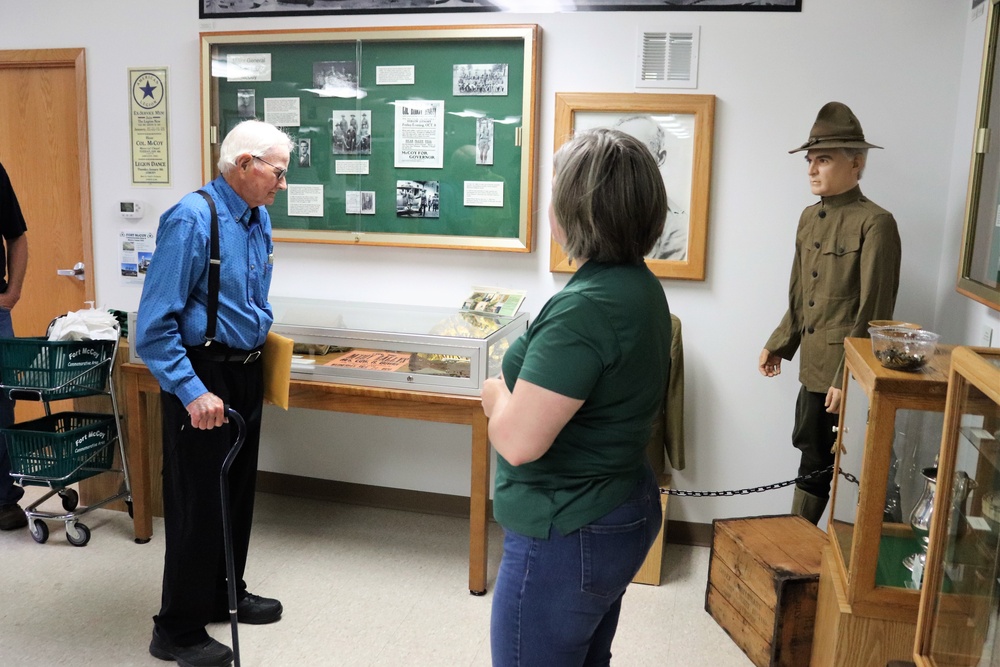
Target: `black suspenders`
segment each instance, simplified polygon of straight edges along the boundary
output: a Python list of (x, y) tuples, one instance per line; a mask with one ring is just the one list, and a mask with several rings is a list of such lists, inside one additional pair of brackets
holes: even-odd
[(196, 191), (205, 199), (209, 207), (211, 215), (210, 248), (210, 257), (208, 281), (207, 328), (205, 336), (205, 347), (210, 346), (215, 339), (217, 318), (220, 277), (221, 262), (219, 244), (219, 232), (217, 211), (212, 197), (203, 190)]

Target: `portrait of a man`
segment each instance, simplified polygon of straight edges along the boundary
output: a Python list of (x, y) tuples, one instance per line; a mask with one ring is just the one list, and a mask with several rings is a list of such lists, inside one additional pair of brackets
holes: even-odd
[(255, 89), (239, 89), (237, 92), (238, 114), (240, 118), (254, 118), (256, 115)]
[(297, 142), (298, 164), (299, 167), (311, 167), (311, 139), (305, 138), (300, 138)]
[[(650, 259), (681, 261), (686, 260), (690, 221), (689, 208), (691, 198), (690, 187), (690, 167), (685, 174), (678, 173), (678, 166), (689, 165), (691, 159), (690, 146), (693, 135), (693, 118), (691, 118), (691, 127), (686, 127), (679, 116), (655, 117), (647, 113), (619, 118), (615, 123), (614, 127), (635, 137), (646, 144), (660, 168), (666, 186), (668, 199), (668, 213), (663, 233), (649, 255)], [(683, 149), (686, 141), (688, 150)]]
[[(643, 93), (616, 95), (596, 93), (556, 93), (556, 139), (566, 141), (575, 134), (601, 128), (615, 129), (634, 137), (646, 147), (657, 166), (667, 194), (667, 213), (662, 232), (645, 258), (648, 267), (659, 278), (704, 280), (712, 157), (713, 124), (715, 95), (652, 95)], [(551, 245), (551, 268), (557, 272), (573, 272), (575, 268), (559, 244)]]

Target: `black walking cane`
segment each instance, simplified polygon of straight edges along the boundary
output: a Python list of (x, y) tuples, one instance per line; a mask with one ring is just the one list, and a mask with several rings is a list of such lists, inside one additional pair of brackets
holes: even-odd
[(241, 415), (235, 410), (226, 406), (227, 417), (236, 424), (237, 430), (236, 438), (222, 464), (220, 475), (220, 481), (222, 516), (228, 588), (229, 609), (235, 667), (240, 667), (240, 658), (238, 636), (237, 596), (230, 510), (229, 485), (228, 473), (233, 462), (241, 448), (246, 434), (246, 425)]

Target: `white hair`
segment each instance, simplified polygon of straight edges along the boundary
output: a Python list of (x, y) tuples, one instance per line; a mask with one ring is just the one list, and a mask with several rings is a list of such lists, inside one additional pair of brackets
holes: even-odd
[(861, 160), (861, 165), (858, 174), (858, 179), (860, 182), (867, 162), (867, 157), (869, 150), (868, 148), (854, 148), (845, 147), (840, 149), (848, 159), (853, 160), (856, 156), (860, 156)]
[(258, 157), (262, 157), (275, 148), (281, 146), (286, 147), (290, 153), (294, 150), (295, 144), (289, 135), (271, 124), (262, 121), (251, 119), (242, 122), (235, 126), (227, 135), (221, 145), (218, 166), (221, 173), (225, 174), (236, 167), (236, 159), (243, 154), (249, 154)]

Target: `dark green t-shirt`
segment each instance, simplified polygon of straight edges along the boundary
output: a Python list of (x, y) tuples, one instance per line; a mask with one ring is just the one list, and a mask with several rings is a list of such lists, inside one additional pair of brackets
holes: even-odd
[(624, 501), (637, 483), (645, 465), (645, 450), (655, 414), (662, 408), (670, 363), (671, 320), (661, 284), (644, 265), (613, 265), (587, 261), (563, 289), (548, 301), (524, 335), (513, 343), (503, 359), (503, 375), (511, 391), (518, 378), (585, 403), (556, 437), (550, 449), (536, 461), (515, 467), (498, 457), (493, 512), (500, 525), (531, 537), (547, 538), (552, 525), (563, 536), (605, 515)]

